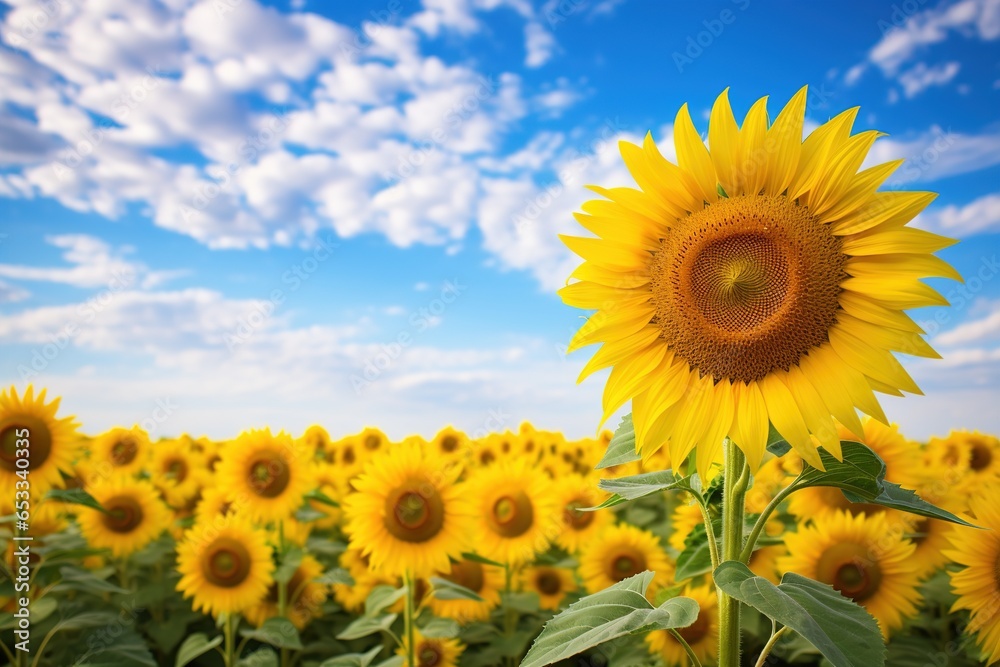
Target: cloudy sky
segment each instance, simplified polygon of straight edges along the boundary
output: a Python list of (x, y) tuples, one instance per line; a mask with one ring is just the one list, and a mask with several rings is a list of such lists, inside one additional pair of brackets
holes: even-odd
[(1000, 0), (869, 0), (840, 5), (742, 0), (697, 3), (626, 0), (291, 0), (30, 0), (0, 5), (0, 355), (5, 383), (46, 385), (92, 432), (117, 424), (145, 423), (159, 436), (186, 431), (220, 437), (265, 424), (298, 432), (314, 421), (343, 434), (373, 423), (397, 437), (454, 423), (471, 431), (512, 427), (524, 420), (577, 435), (594, 433), (603, 377), (574, 385), (589, 350), (566, 358), (564, 347), (581, 318), (553, 295), (576, 262), (556, 238), (576, 225), (570, 215), (586, 197), (584, 184), (628, 185), (615, 144), (651, 131), (670, 156), (674, 114), (687, 101), (703, 133), (710, 104), (726, 86), (739, 116), (760, 96), (770, 95), (772, 115), (801, 85), (809, 84), (808, 127), (859, 104), (859, 128), (883, 130), (871, 161), (908, 158), (889, 186), (933, 190), (941, 195), (917, 224), (963, 239), (943, 254), (968, 279), (965, 286), (940, 283), (953, 307), (916, 312), (945, 360), (905, 360), (927, 396), (885, 400), (887, 412), (915, 437), (964, 426), (1000, 431), (1000, 117)]

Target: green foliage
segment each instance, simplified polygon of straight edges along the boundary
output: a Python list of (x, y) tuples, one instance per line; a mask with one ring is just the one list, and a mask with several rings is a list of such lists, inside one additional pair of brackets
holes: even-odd
[(178, 651), (175, 663), (175, 667), (183, 667), (202, 655), (222, 644), (223, 637), (218, 635), (210, 639), (203, 633), (196, 633), (191, 635), (183, 642)]
[(631, 414), (627, 414), (622, 420), (608, 445), (605, 455), (597, 465), (595, 469), (603, 469), (639, 460), (640, 458), (636, 450), (636, 438)]
[(298, 650), (303, 648), (298, 631), (294, 625), (289, 619), (280, 617), (273, 617), (268, 619), (258, 628), (245, 628), (240, 631), (241, 636), (247, 637), (279, 648)]

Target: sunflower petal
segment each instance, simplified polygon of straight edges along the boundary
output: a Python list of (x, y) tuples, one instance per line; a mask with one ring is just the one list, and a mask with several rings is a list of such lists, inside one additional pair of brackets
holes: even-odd
[(775, 373), (771, 373), (758, 382), (767, 408), (769, 419), (776, 429), (804, 460), (814, 467), (824, 470), (822, 461), (810, 436), (808, 428), (791, 392), (785, 382)]
[(802, 137), (808, 86), (803, 86), (791, 99), (778, 115), (768, 132), (766, 142), (769, 152), (767, 175), (765, 189), (768, 194), (780, 195), (788, 188), (799, 164), (802, 150)]
[(727, 88), (719, 96), (714, 103), (710, 116), (708, 137), (709, 141), (710, 154), (714, 165), (718, 180), (725, 192), (731, 195), (735, 194), (737, 190), (737, 164), (739, 152), (739, 130), (729, 102)]
[(695, 128), (689, 112), (688, 105), (684, 104), (678, 112), (675, 120), (674, 129), (675, 144), (679, 166), (692, 175), (698, 186), (701, 197), (710, 204), (718, 199), (716, 172), (710, 154), (702, 139)]

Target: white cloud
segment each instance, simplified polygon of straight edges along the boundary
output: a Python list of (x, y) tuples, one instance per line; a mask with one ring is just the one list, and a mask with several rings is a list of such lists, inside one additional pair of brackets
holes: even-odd
[(535, 20), (526, 24), (525, 29), (525, 44), (526, 50), (525, 65), (532, 68), (539, 67), (546, 63), (553, 56), (556, 46), (555, 36), (540, 23)]
[(993, 193), (981, 197), (963, 206), (951, 205), (931, 209), (922, 214), (918, 220), (921, 226), (943, 234), (964, 237), (980, 233), (994, 233), (1000, 231), (1000, 194)]
[(28, 291), (14, 285), (9, 284), (4, 281), (0, 280), (0, 304), (5, 303), (12, 303), (24, 300), (31, 294)]
[(980, 134), (965, 134), (944, 129), (936, 125), (921, 133), (908, 135), (904, 138), (882, 138), (875, 143), (863, 166), (867, 167), (903, 157), (906, 161), (887, 183), (896, 184), (915, 182), (927, 182), (984, 169), (1000, 163), (1000, 128), (992, 127)]
[(952, 61), (935, 66), (928, 67), (925, 63), (921, 62), (912, 68), (900, 74), (898, 79), (903, 88), (904, 95), (909, 99), (914, 97), (931, 86), (941, 86), (951, 81), (959, 71), (960, 63)]
[[(946, 346), (967, 345), (974, 343), (980, 344), (985, 341), (1000, 339), (1000, 302), (985, 303), (988, 313), (983, 317), (967, 321), (937, 336), (934, 340), (935, 344)], [(975, 363), (986, 358), (994, 358), (1000, 351), (996, 350), (984, 350), (980, 348), (969, 348), (948, 351), (944, 354), (946, 361), (951, 365), (963, 365), (967, 363)]]

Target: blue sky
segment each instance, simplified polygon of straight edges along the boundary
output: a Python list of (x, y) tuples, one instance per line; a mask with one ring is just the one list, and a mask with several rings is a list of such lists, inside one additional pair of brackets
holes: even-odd
[(48, 386), (92, 433), (115, 424), (143, 423), (159, 436), (187, 431), (221, 437), (264, 424), (297, 432), (316, 421), (341, 434), (375, 424), (397, 437), (453, 423), (472, 432), (515, 427), (524, 420), (579, 436), (595, 429), (603, 377), (574, 385), (589, 350), (566, 357), (563, 351), (581, 316), (554, 295), (576, 262), (556, 237), (575, 228), (571, 215), (587, 197), (584, 184), (629, 185), (615, 143), (651, 132), (671, 156), (673, 115), (687, 101), (702, 133), (713, 99), (726, 87), (739, 116), (760, 96), (769, 95), (772, 116), (801, 85), (810, 85), (807, 131), (845, 108), (861, 105), (857, 128), (884, 130), (869, 163), (908, 158), (889, 185), (941, 193), (916, 224), (963, 239), (942, 254), (967, 277), (967, 285), (938, 284), (954, 307), (917, 312), (944, 361), (905, 360), (927, 396), (884, 400), (888, 413), (916, 438), (963, 426), (1000, 431), (1000, 264), (1000, 0), (766, 4), (760, 0), (678, 3), (625, 0), (383, 0), (353, 3), (155, 0), (85, 3), (52, 0), (3, 4), (0, 53), (0, 349), (5, 382)]

